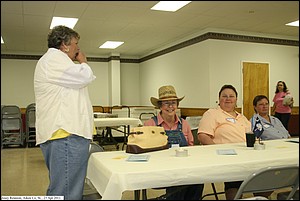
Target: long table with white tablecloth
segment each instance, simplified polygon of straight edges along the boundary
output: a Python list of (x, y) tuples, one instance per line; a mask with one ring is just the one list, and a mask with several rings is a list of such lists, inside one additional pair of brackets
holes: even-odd
[[(134, 190), (189, 184), (208, 183), (242, 180), (255, 171), (266, 166), (290, 165), (299, 164), (299, 138), (290, 138), (292, 139), (285, 139), (265, 141), (266, 150), (255, 150), (249, 147), (246, 147), (245, 143), (219, 144), (215, 145), (195, 146), (185, 147), (188, 151), (188, 157), (176, 157), (174, 148), (165, 150), (147, 153), (150, 155), (149, 161), (145, 162), (129, 162), (125, 160), (132, 154), (125, 153), (125, 151), (117, 151), (93, 153), (89, 159), (87, 177), (101, 195), (103, 200), (121, 199), (123, 191)], [(217, 152), (230, 153), (233, 149), (237, 155), (221, 155)]]

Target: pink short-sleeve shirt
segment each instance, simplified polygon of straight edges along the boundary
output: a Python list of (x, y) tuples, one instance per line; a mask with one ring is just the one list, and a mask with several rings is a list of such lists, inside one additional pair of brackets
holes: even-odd
[(206, 111), (201, 119), (199, 124), (198, 133), (205, 133), (212, 136), (214, 143), (219, 144), (231, 143), (246, 142), (245, 133), (251, 130), (251, 123), (246, 117), (241, 114), (237, 112), (238, 116), (234, 117), (220, 108), (219, 106), (218, 108), (210, 109)]

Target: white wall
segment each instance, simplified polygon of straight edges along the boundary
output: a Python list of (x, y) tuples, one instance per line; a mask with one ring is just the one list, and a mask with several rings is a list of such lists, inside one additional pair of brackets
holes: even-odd
[(151, 96), (158, 97), (158, 88), (163, 85), (172, 85), (174, 86), (179, 97), (186, 96), (180, 103), (180, 107), (199, 107), (199, 105), (209, 105), (209, 93), (210, 89), (209, 72), (210, 71), (209, 62), (208, 42), (204, 41), (200, 45), (196, 44), (156, 58), (140, 64), (140, 85), (141, 105), (151, 105), (150, 98)]
[(139, 64), (135, 63), (121, 63), (121, 70), (120, 68), (121, 74), (121, 101), (122, 105), (133, 106), (139, 106), (140, 104), (140, 93), (139, 89), (140, 87)]
[(1, 59), (1, 105), (8, 104), (18, 105), (20, 107), (25, 107), (30, 104), (34, 102), (34, 98), (33, 79), (35, 66), (38, 61), (26, 60), (17, 60)]
[[(37, 61), (31, 60), (4, 59), (3, 59), (1, 59), (1, 105), (9, 104), (13, 104), (17, 105), (22, 108), (26, 108), (29, 104), (35, 102), (34, 93), (33, 83), (34, 77), (34, 72)], [(99, 105), (108, 106), (108, 63), (102, 62), (88, 62), (97, 78), (96, 80), (89, 85), (89, 92), (92, 104), (95, 105)]]
[(221, 87), (225, 84), (232, 84), (237, 90), (239, 95), (238, 102), (238, 107), (242, 107), (242, 80), (241, 65), (243, 61), (270, 63), (270, 87), (269, 98), (273, 98), (276, 84), (278, 80), (284, 80), (294, 97), (295, 106), (299, 106), (299, 47), (253, 43), (229, 41), (217, 40), (208, 40), (153, 59), (140, 64), (140, 77), (141, 105), (150, 105), (149, 96), (158, 96), (157, 91), (160, 86), (167, 84), (172, 84), (176, 88), (178, 96), (186, 96), (179, 106), (184, 107), (208, 108), (217, 106), (218, 94)]
[[(222, 85), (227, 84), (231, 84), (235, 86), (239, 94), (238, 107), (242, 107), (242, 84), (241, 63), (244, 61), (270, 63), (270, 92), (269, 97), (273, 97), (275, 90), (275, 86), (278, 80), (284, 80), (294, 96), (295, 106), (299, 106), (299, 47), (253, 43), (217, 40), (207, 40), (188, 47), (166, 54), (139, 64), (133, 63), (121, 63), (121, 105), (135, 106), (139, 105), (146, 106), (151, 105), (150, 100), (151, 96), (157, 97), (158, 89), (160, 86), (170, 84), (175, 86), (178, 96), (186, 96), (180, 104), (181, 107), (196, 107), (203, 108), (214, 107), (218, 98), (218, 93)], [(33, 82), (33, 75), (35, 67), (37, 61), (27, 60), (1, 59), (1, 104), (15, 104), (21, 107), (25, 107), (34, 101)], [(108, 63), (102, 62), (89, 62), (97, 78), (89, 87), (90, 96), (93, 105), (109, 106), (108, 101)]]
[(91, 67), (96, 77), (95, 81), (92, 82), (88, 87), (91, 100), (92, 104), (95, 105), (105, 106), (109, 105), (109, 101), (108, 94), (109, 93), (108, 82), (109, 75), (108, 70), (108, 63), (104, 62), (88, 62)]

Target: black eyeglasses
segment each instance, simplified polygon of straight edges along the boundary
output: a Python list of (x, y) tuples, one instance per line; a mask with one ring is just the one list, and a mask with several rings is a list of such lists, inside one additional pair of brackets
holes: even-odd
[(173, 106), (177, 105), (177, 101), (165, 101), (167, 102), (162, 102), (162, 105), (169, 107), (169, 106)]

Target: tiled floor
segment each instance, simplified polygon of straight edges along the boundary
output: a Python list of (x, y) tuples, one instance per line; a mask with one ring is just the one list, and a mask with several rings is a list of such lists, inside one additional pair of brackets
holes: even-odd
[[(44, 161), (41, 151), (39, 147), (33, 147), (29, 148), (3, 148), (1, 151), (1, 196), (44, 196), (49, 182), (48, 177), (48, 172), (46, 167)], [(87, 185), (85, 189), (85, 199), (99, 199), (99, 197), (94, 189), (91, 188)], [(147, 194), (148, 199), (155, 198), (163, 194), (165, 190), (148, 189)], [(122, 200), (134, 200), (134, 195), (133, 191), (126, 191), (123, 195)], [(212, 189), (210, 184), (205, 184), (204, 194), (212, 193)], [(216, 186), (218, 192), (223, 191), (223, 183), (217, 183)], [(216, 198), (213, 196), (209, 196), (204, 198), (207, 200), (213, 200)], [(225, 199), (224, 194), (219, 195), (219, 199)], [(109, 147), (104, 150), (109, 151), (110, 149)]]

